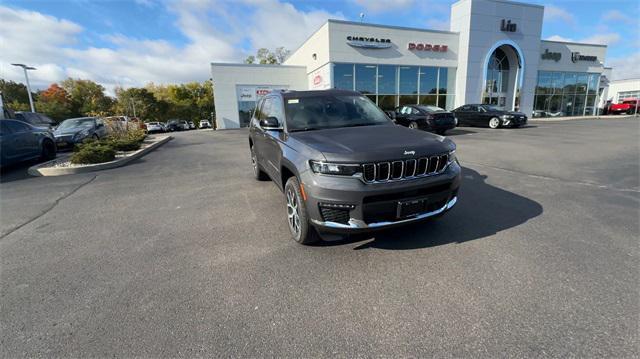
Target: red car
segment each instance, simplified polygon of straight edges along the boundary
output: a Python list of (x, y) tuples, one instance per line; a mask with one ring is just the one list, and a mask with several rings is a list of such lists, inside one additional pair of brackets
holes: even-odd
[(614, 114), (634, 114), (637, 112), (638, 102), (638, 98), (628, 98), (623, 100), (617, 104), (612, 104), (609, 109), (609, 113)]

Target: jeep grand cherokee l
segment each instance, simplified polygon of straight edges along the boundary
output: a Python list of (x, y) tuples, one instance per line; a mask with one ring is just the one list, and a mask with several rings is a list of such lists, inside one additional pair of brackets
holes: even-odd
[(310, 244), (320, 239), (324, 232), (347, 233), (369, 231), (408, 223), (442, 215), (454, 206), (457, 200), (461, 169), (455, 157), (455, 144), (445, 137), (394, 125), (384, 113), (366, 97), (356, 92), (339, 90), (299, 91), (272, 92), (260, 100), (250, 122), (249, 143), (254, 175), (259, 180), (271, 178), (285, 194), (288, 225), (294, 239), (301, 244)]

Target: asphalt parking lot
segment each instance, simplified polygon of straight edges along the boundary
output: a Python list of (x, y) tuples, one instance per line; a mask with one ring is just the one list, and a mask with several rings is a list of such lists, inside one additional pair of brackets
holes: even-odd
[(450, 134), (457, 144), (464, 178), (457, 206), (441, 220), (380, 233), (372, 238), (358, 238), (310, 247), (298, 245), (288, 235), (283, 194), (270, 182), (255, 182), (251, 176), (245, 130), (178, 132), (172, 141), (126, 167), (90, 174), (41, 178), (22, 176), (23, 167), (4, 174), (1, 189), (0, 355), (4, 357), (43, 356), (88, 357), (264, 356), (505, 357), (635, 357), (639, 356), (639, 305), (640, 123), (636, 118), (594, 121), (534, 122), (522, 129), (458, 128)]

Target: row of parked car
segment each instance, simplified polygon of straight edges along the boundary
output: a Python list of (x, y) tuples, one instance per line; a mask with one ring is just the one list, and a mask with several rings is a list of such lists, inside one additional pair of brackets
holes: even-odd
[(523, 113), (510, 111), (506, 111), (494, 105), (482, 104), (469, 104), (457, 108), (452, 111), (447, 111), (439, 107), (431, 105), (406, 105), (398, 107), (391, 111), (386, 111), (387, 115), (397, 124), (414, 129), (419, 129), (437, 133), (443, 136), (447, 131), (459, 126), (482, 126), (494, 129), (502, 127), (520, 127), (526, 125), (528, 120), (527, 116)]
[[(147, 131), (150, 133), (159, 132), (166, 132), (183, 131), (196, 129), (195, 123), (192, 121), (180, 120), (174, 119), (166, 122), (166, 123), (157, 121), (145, 123)], [(198, 125), (197, 128), (202, 129), (212, 128), (211, 123), (207, 120), (201, 120)]]

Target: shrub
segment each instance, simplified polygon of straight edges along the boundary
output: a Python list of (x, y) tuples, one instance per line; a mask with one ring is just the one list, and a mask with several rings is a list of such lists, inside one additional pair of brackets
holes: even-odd
[(104, 144), (98, 141), (94, 141), (77, 146), (77, 150), (71, 155), (71, 163), (78, 164), (89, 164), (102, 163), (112, 161), (115, 159), (116, 151), (112, 146)]
[(133, 151), (138, 150), (141, 146), (141, 142), (134, 139), (112, 139), (107, 142), (109, 146), (111, 146), (114, 150), (119, 151)]

